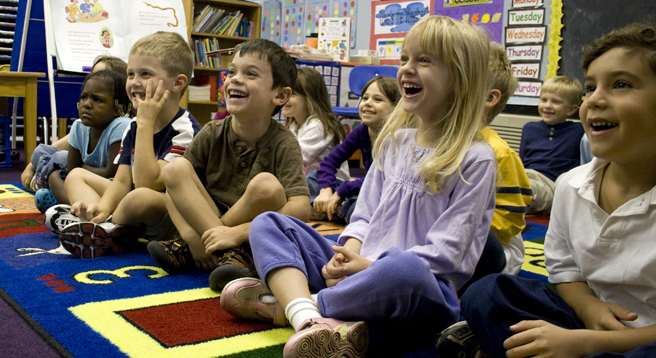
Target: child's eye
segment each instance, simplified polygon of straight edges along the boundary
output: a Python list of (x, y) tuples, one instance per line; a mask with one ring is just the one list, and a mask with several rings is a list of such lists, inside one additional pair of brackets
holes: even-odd
[(234, 69), (229, 69), (228, 72), (228, 76), (234, 76), (236, 72), (235, 71)]
[(249, 71), (245, 74), (247, 74), (247, 76), (257, 76), (257, 73), (253, 71)]
[(615, 84), (615, 88), (630, 88), (631, 86), (630, 84), (624, 81), (619, 81)]
[(595, 91), (596, 90), (596, 86), (592, 85), (586, 85), (585, 88), (585, 92), (587, 93), (591, 93)]
[(404, 64), (408, 62), (408, 56), (402, 55), (401, 54), (400, 60), (401, 64)]
[(430, 61), (431, 63), (430, 58), (426, 57), (422, 57), (418, 60), (421, 62), (426, 63), (430, 63)]

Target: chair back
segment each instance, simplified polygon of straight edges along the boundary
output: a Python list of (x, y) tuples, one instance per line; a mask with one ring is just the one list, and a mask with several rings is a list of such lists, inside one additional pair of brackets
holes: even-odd
[(366, 84), (368, 82), (373, 78), (380, 76), (386, 76), (396, 78), (398, 70), (398, 68), (394, 66), (366, 65), (360, 65), (353, 67), (349, 75), (349, 88), (352, 93), (358, 96), (362, 96), (362, 90)]

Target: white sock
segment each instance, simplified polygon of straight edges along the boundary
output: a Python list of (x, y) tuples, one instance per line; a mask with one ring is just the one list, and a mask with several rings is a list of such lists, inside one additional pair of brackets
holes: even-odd
[(316, 306), (318, 307), (318, 294), (313, 294), (312, 293), (311, 298)]
[(295, 299), (289, 303), (285, 309), (285, 314), (289, 321), (297, 332), (302, 323), (306, 320), (312, 318), (322, 318), (318, 308), (313, 300), (303, 297)]

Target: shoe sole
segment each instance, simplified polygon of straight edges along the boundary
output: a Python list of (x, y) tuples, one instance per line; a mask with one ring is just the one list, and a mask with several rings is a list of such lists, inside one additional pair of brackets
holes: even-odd
[(344, 324), (333, 329), (323, 328), (313, 329), (293, 343), (291, 349), (285, 351), (284, 358), (336, 358), (340, 357), (355, 358), (365, 358), (368, 346), (369, 338), (368, 325), (364, 322), (358, 322), (349, 328)]
[(209, 277), (209, 284), (211, 289), (217, 292), (221, 292), (226, 285), (232, 281), (243, 278), (250, 278), (257, 277), (251, 273), (255, 271), (255, 269), (241, 268), (239, 266), (232, 264), (225, 264), (218, 267), (213, 270)]
[(74, 256), (81, 258), (94, 258), (113, 253), (118, 254), (130, 251), (124, 246), (127, 241), (135, 236), (135, 228), (128, 226), (120, 226), (115, 229), (111, 233), (107, 233), (103, 227), (93, 223), (79, 223), (79, 224), (67, 226), (60, 235), (60, 241), (65, 249)]

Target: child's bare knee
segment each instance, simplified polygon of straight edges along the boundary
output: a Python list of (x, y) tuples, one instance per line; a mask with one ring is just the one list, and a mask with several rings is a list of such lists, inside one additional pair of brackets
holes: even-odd
[(179, 157), (174, 159), (163, 167), (161, 171), (161, 176), (162, 180), (166, 186), (174, 185), (176, 183), (180, 181), (182, 175), (190, 170), (193, 170), (191, 163), (182, 157)]
[(260, 173), (253, 178), (248, 184), (245, 195), (247, 195), (253, 200), (265, 202), (273, 202), (282, 200), (286, 200), (284, 189), (282, 185), (274, 175), (270, 173)]

